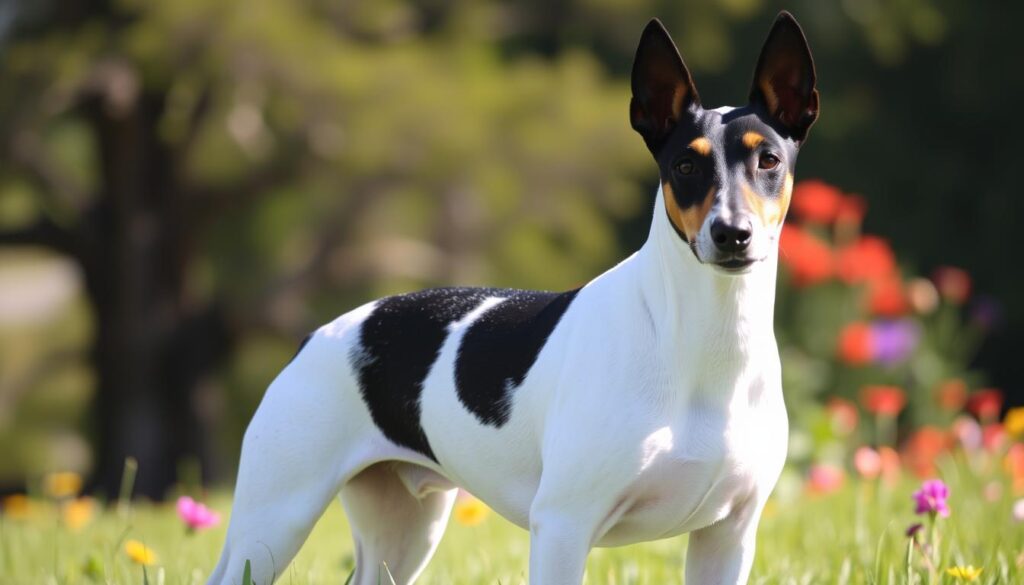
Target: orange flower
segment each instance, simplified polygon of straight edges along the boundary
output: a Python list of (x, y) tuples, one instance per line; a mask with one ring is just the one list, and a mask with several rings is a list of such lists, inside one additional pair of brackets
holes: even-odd
[(891, 276), (872, 282), (868, 287), (868, 308), (871, 313), (878, 316), (892, 318), (904, 315), (908, 309), (907, 297), (904, 292), (902, 283), (898, 277)]
[(82, 497), (67, 501), (61, 508), (61, 520), (71, 531), (77, 531), (90, 522), (95, 514), (96, 505), (94, 499), (87, 497)]
[(965, 270), (956, 267), (944, 266), (936, 269), (933, 273), (933, 280), (940, 295), (946, 300), (958, 305), (964, 303), (970, 295), (971, 287), (971, 279), (969, 275)]
[(862, 236), (856, 241), (840, 249), (837, 254), (836, 267), (837, 276), (845, 282), (850, 284), (881, 280), (892, 275), (896, 267), (895, 255), (885, 240), (876, 236)]
[(789, 271), (794, 286), (810, 286), (826, 280), (832, 276), (833, 270), (833, 252), (827, 244), (803, 230), (788, 224), (784, 224), (780, 236), (780, 259)]
[(933, 426), (923, 426), (914, 433), (908, 440), (904, 449), (904, 459), (909, 469), (921, 478), (928, 477), (935, 475), (935, 459), (949, 447), (949, 438), (945, 432)]
[(891, 447), (885, 446), (880, 446), (878, 452), (881, 462), (881, 476), (889, 485), (894, 485), (899, 481), (901, 466), (901, 459), (897, 451)]
[(828, 224), (835, 220), (842, 201), (841, 192), (836, 188), (822, 181), (813, 179), (798, 182), (793, 190), (791, 208), (796, 216), (806, 221), (824, 224)]
[(854, 466), (860, 475), (866, 479), (874, 479), (878, 477), (882, 471), (882, 459), (879, 453), (870, 447), (862, 446), (855, 451), (854, 458)]
[(1018, 443), (1014, 443), (1009, 449), (1004, 459), (1004, 469), (1009, 476), (1014, 479), (1024, 479), (1024, 444)]
[(36, 512), (38, 507), (29, 497), (24, 494), (13, 494), (4, 497), (2, 501), (2, 510), (4, 515), (10, 519), (23, 520), (31, 518)]
[(862, 405), (869, 412), (879, 415), (893, 417), (897, 416), (906, 404), (906, 397), (902, 389), (896, 386), (880, 385), (870, 385), (862, 388), (860, 395)]
[(841, 360), (850, 365), (862, 365), (870, 362), (874, 352), (873, 338), (870, 326), (861, 322), (855, 322), (847, 325), (840, 331), (838, 343), (838, 353)]
[(846, 436), (852, 433), (857, 427), (859, 416), (856, 406), (850, 401), (843, 398), (832, 397), (825, 406), (834, 431), (838, 436)]
[(941, 408), (948, 411), (953, 412), (959, 411), (964, 405), (967, 399), (967, 385), (962, 379), (954, 378), (943, 382), (936, 388), (935, 393), (936, 401)]
[(990, 421), (998, 419), (1002, 405), (1003, 400), (1003, 396), (1000, 390), (992, 388), (978, 390), (971, 394), (967, 401), (967, 410), (984, 422)]

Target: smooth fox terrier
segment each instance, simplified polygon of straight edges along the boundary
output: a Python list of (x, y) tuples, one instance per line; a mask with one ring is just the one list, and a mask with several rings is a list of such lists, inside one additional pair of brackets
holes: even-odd
[(791, 14), (779, 14), (759, 56), (748, 105), (704, 110), (691, 77), (666, 29), (655, 19), (643, 31), (632, 68), (631, 122), (657, 161), (661, 179), (648, 240), (638, 252), (579, 289), (562, 293), (480, 288), (442, 288), (389, 297), (363, 305), (315, 331), (270, 386), (246, 432), (226, 545), (209, 583), (238, 584), (247, 560), (258, 584), (281, 575), (330, 501), (339, 494), (353, 532), (357, 585), (387, 582), (383, 565), (397, 584), (411, 584), (425, 566), (443, 535), (458, 485), (531, 534), (529, 577), (535, 585), (581, 584), (590, 548), (616, 546), (690, 533), (685, 572), (687, 585), (746, 583), (751, 568), (758, 520), (786, 457), (788, 428), (773, 321), (779, 233), (790, 201), (797, 152), (819, 112), (813, 61), (803, 33)]

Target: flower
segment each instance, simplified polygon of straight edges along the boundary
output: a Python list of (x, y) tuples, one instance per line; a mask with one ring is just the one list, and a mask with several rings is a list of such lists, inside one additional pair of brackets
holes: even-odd
[(146, 546), (142, 542), (132, 539), (125, 541), (124, 550), (128, 557), (135, 563), (140, 565), (149, 566), (153, 565), (157, 563), (157, 555), (152, 549)]
[(924, 315), (932, 313), (937, 308), (939, 300), (938, 292), (932, 282), (923, 278), (916, 278), (909, 281), (906, 286), (907, 299), (912, 308), (918, 313)]
[(794, 214), (801, 219), (811, 222), (825, 224), (831, 223), (839, 212), (843, 197), (839, 189), (819, 180), (810, 179), (801, 181), (795, 185), (791, 202), (791, 208)]
[(854, 466), (858, 473), (866, 479), (874, 479), (878, 477), (882, 470), (882, 459), (878, 452), (870, 447), (862, 446), (855, 451), (854, 458)]
[(947, 501), (949, 496), (949, 491), (947, 486), (939, 479), (931, 479), (923, 482), (921, 489), (914, 493), (912, 496), (916, 504), (915, 513), (935, 515), (947, 518), (950, 514), (950, 509)]
[(1024, 434), (1024, 407), (1016, 407), (1008, 410), (1003, 422), (1004, 427), (1007, 433), (1015, 437), (1018, 437)]
[(960, 410), (966, 402), (968, 389), (966, 383), (961, 379), (957, 378), (953, 378), (943, 382), (936, 388), (935, 393), (936, 401), (941, 408), (947, 411), (956, 412)]
[(848, 195), (841, 197), (836, 213), (836, 223), (856, 226), (860, 225), (866, 212), (867, 205), (863, 197), (856, 195)]
[(905, 459), (908, 467), (913, 472), (920, 477), (925, 477), (935, 473), (935, 459), (949, 447), (949, 438), (945, 432), (933, 426), (925, 426), (920, 428), (910, 436), (905, 445), (904, 450)]
[(1010, 477), (1013, 485), (1014, 491), (1021, 492), (1024, 487), (1024, 444), (1014, 443), (1008, 450), (1003, 461), (1003, 465), (1006, 472)]
[(891, 447), (887, 446), (882, 446), (878, 448), (881, 464), (881, 476), (886, 483), (893, 485), (899, 482), (901, 466), (901, 459), (897, 451)]
[(868, 324), (861, 322), (855, 322), (846, 325), (840, 332), (838, 343), (838, 353), (841, 360), (850, 365), (863, 365), (869, 363), (874, 354), (874, 342), (871, 328)]
[(873, 351), (872, 356), (874, 360), (882, 364), (889, 365), (897, 364), (907, 360), (916, 348), (920, 337), (920, 332), (916, 324), (910, 320), (899, 320), (897, 321), (884, 321), (876, 322), (871, 325), (871, 334)]
[(1000, 326), (1004, 320), (1004, 311), (1002, 305), (996, 300), (988, 296), (981, 295), (975, 299), (970, 308), (970, 322), (983, 331), (990, 331)]
[(454, 508), (454, 518), (460, 523), (467, 526), (476, 526), (483, 522), (487, 517), (489, 513), (489, 508), (481, 501), (470, 495), (466, 494), (466, 497), (460, 497)]
[(177, 512), (180, 519), (187, 525), (190, 530), (194, 530), (210, 528), (216, 526), (220, 523), (220, 514), (209, 509), (203, 504), (198, 502), (187, 496), (181, 496), (177, 501)]
[(861, 236), (858, 240), (840, 249), (836, 257), (836, 274), (843, 281), (850, 284), (863, 283), (881, 280), (892, 276), (896, 268), (896, 262), (894, 253), (886, 241), (876, 236)]
[(982, 443), (985, 449), (991, 452), (998, 451), (1003, 445), (1006, 439), (1006, 433), (1001, 423), (991, 423), (982, 426)]
[(816, 494), (826, 494), (834, 492), (841, 488), (845, 480), (845, 473), (842, 468), (831, 464), (823, 463), (812, 465), (809, 471), (807, 487), (810, 492)]
[(923, 523), (913, 523), (906, 529), (905, 534), (908, 538), (914, 538), (920, 531), (923, 527)]
[(932, 279), (936, 287), (942, 298), (954, 304), (960, 305), (964, 303), (970, 295), (971, 287), (971, 281), (970, 277), (966, 271), (957, 267), (943, 266), (938, 268), (933, 272)]
[(966, 567), (962, 566), (951, 567), (946, 569), (947, 574), (963, 581), (976, 581), (984, 569), (980, 568), (976, 568), (972, 565), (967, 565)]
[(856, 406), (848, 400), (838, 397), (833, 397), (828, 402), (825, 407), (829, 417), (833, 431), (840, 436), (846, 436), (852, 433), (857, 427), (859, 416)]
[(967, 410), (983, 421), (990, 421), (998, 418), (1002, 405), (1003, 399), (1003, 395), (1000, 390), (992, 388), (988, 388), (975, 391), (970, 395), (967, 401)]
[(983, 434), (980, 425), (972, 418), (966, 415), (961, 415), (953, 422), (952, 429), (952, 433), (963, 449), (967, 451), (975, 451), (981, 448), (983, 444)]
[(47, 495), (56, 499), (62, 499), (76, 496), (81, 490), (83, 482), (81, 476), (74, 472), (57, 472), (48, 474), (43, 478), (43, 490)]
[(869, 385), (862, 388), (860, 394), (861, 403), (868, 412), (879, 415), (893, 417), (897, 416), (906, 404), (906, 397), (902, 389), (896, 386), (882, 385)]
[(1012, 509), (1012, 513), (1013, 519), (1017, 522), (1024, 522), (1024, 499), (1018, 499), (1014, 504)]
[(830, 247), (816, 237), (801, 229), (788, 224), (784, 224), (780, 236), (780, 259), (787, 268), (794, 285), (800, 287), (813, 285), (826, 280), (833, 275), (833, 253)]
[(91, 521), (94, 515), (96, 506), (95, 501), (91, 498), (85, 497), (70, 500), (61, 507), (61, 520), (70, 530), (75, 531), (79, 530)]
[(37, 508), (32, 501), (24, 494), (13, 494), (3, 498), (3, 503), (2, 507), (4, 516), (12, 519), (21, 520), (29, 519), (34, 513)]
[(902, 283), (898, 277), (890, 276), (873, 282), (869, 286), (867, 292), (867, 306), (870, 313), (883, 317), (898, 317), (904, 315), (908, 309), (908, 303)]

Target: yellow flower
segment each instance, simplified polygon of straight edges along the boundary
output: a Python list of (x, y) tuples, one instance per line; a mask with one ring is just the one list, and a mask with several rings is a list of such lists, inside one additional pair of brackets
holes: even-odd
[(49, 474), (44, 477), (43, 488), (45, 493), (51, 497), (58, 499), (68, 498), (76, 496), (82, 488), (82, 477), (78, 474), (74, 472), (58, 472)]
[(1016, 436), (1024, 435), (1024, 407), (1017, 407), (1009, 410), (1006, 415), (1004, 421), (1004, 428), (1009, 435)]
[(8, 496), (3, 499), (3, 511), (4, 515), (11, 519), (22, 520), (30, 518), (35, 511), (35, 505), (25, 494), (14, 494)]
[(984, 569), (980, 568), (976, 568), (972, 565), (967, 565), (966, 567), (960, 566), (948, 568), (946, 570), (947, 574), (963, 581), (976, 581)]
[(489, 514), (489, 509), (484, 503), (477, 499), (472, 497), (468, 497), (457, 502), (455, 506), (454, 513), (455, 519), (460, 523), (467, 526), (476, 526), (483, 522)]
[(128, 540), (125, 544), (124, 549), (129, 558), (134, 562), (141, 565), (154, 565), (157, 561), (157, 555), (153, 550), (137, 540)]
[(86, 497), (69, 500), (61, 509), (61, 517), (62, 521), (67, 527), (73, 531), (77, 531), (89, 523), (94, 515), (95, 509), (95, 502), (92, 498)]

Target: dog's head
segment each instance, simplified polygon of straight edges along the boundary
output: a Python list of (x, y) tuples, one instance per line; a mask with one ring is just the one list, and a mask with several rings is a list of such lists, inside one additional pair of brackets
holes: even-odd
[(644, 139), (658, 165), (667, 216), (654, 221), (669, 221), (679, 237), (685, 240), (699, 261), (725, 273), (739, 274), (776, 251), (779, 232), (790, 202), (797, 152), (818, 115), (818, 97), (813, 60), (801, 28), (789, 12), (779, 14), (765, 42), (756, 67), (748, 104), (737, 108), (703, 109), (693, 80), (668, 32), (656, 18), (643, 31), (633, 64), (630, 112), (632, 126)]

